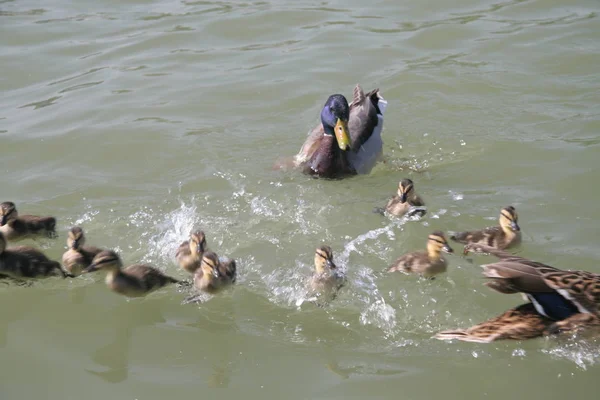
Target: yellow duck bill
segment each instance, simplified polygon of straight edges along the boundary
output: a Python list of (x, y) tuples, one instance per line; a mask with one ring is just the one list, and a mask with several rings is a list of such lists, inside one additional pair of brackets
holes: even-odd
[(350, 145), (350, 137), (349, 137), (347, 121), (343, 121), (338, 118), (334, 129), (339, 148), (342, 150), (347, 150)]

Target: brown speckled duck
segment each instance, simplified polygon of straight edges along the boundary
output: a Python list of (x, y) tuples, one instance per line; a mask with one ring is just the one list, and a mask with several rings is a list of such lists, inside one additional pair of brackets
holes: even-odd
[(340, 94), (331, 95), (326, 102), (321, 112), (321, 123), (310, 132), (300, 151), (295, 158), (295, 166), (300, 168), (306, 174), (327, 178), (342, 178), (350, 175), (361, 174), (368, 174), (382, 155), (383, 143), (381, 139), (381, 132), (383, 125), (383, 116), (387, 103), (380, 94), (378, 88), (365, 94), (360, 86), (356, 85), (353, 96), (353, 101), (349, 104), (344, 96)]
[(331, 247), (326, 245), (322, 245), (316, 249), (314, 260), (315, 271), (309, 282), (309, 287), (311, 291), (321, 295), (328, 295), (333, 299), (339, 290), (346, 282), (346, 278), (337, 267), (333, 259), (333, 253)]
[(64, 277), (65, 275), (58, 262), (51, 260), (40, 251), (32, 247), (26, 246), (17, 246), (6, 249), (6, 240), (4, 234), (0, 232), (0, 276), (4, 276), (16, 279), (33, 278), (42, 278), (54, 276)]
[(189, 241), (182, 242), (177, 251), (175, 256), (178, 263), (181, 268), (186, 271), (193, 274), (200, 266), (201, 264), (203, 254), (207, 249), (206, 239), (203, 231), (196, 231), (190, 234)]
[(500, 213), (499, 220), (500, 226), (486, 228), (482, 230), (461, 232), (451, 236), (451, 239), (462, 244), (476, 243), (494, 247), (501, 250), (510, 248), (515, 246), (521, 242), (521, 235), (520, 228), (518, 224), (518, 215), (514, 207), (509, 206), (502, 209)]
[(105, 283), (113, 292), (130, 297), (141, 297), (172, 283), (180, 283), (177, 279), (171, 277), (164, 274), (159, 270), (148, 265), (140, 264), (131, 265), (127, 267), (123, 268), (123, 264), (118, 254), (111, 250), (104, 250), (95, 256), (91, 265), (81, 272), (88, 273), (100, 270), (107, 271)]
[(211, 251), (209, 251), (204, 253), (200, 268), (197, 269), (194, 274), (194, 286), (201, 291), (212, 294), (219, 292), (223, 289), (235, 283), (236, 277), (236, 264), (235, 260), (230, 260), (226, 262), (221, 262), (219, 259), (217, 254)]
[(416, 194), (413, 181), (407, 178), (399, 182), (397, 194), (390, 199), (385, 207), (385, 211), (392, 215), (400, 217), (406, 215), (410, 216), (417, 215), (421, 216), (425, 215), (426, 211), (424, 208), (425, 204), (423, 200)]
[(14, 202), (4, 202), (0, 204), (0, 232), (4, 234), (5, 238), (10, 241), (23, 239), (23, 238), (41, 235), (49, 237), (56, 237), (55, 229), (56, 221), (55, 217), (43, 217), (31, 215), (19, 215)]
[(398, 271), (406, 273), (415, 273), (427, 278), (432, 278), (436, 275), (445, 272), (447, 268), (447, 262), (441, 253), (443, 251), (447, 253), (453, 253), (453, 249), (449, 245), (444, 235), (441, 231), (435, 231), (428, 236), (427, 246), (427, 250), (408, 253), (400, 257), (389, 267), (388, 272), (393, 272)]
[(488, 279), (485, 285), (498, 292), (507, 294), (522, 293), (530, 302), (509, 310), (501, 315), (467, 329), (451, 330), (440, 332), (435, 337), (439, 339), (448, 340), (455, 339), (465, 341), (486, 343), (504, 339), (524, 340), (550, 334), (575, 332), (585, 330), (600, 330), (600, 275), (584, 271), (565, 271), (534, 261), (505, 252), (492, 247), (479, 244), (468, 244), (465, 248), (465, 253), (471, 251), (488, 253), (498, 257), (500, 261), (482, 266), (484, 276)]
[(67, 243), (68, 249), (67, 251), (63, 253), (62, 260), (63, 266), (67, 272), (74, 276), (80, 275), (84, 269), (88, 267), (92, 262), (95, 256), (100, 253), (103, 249), (91, 246), (85, 246), (86, 239), (82, 228), (77, 226), (70, 229), (68, 233)]

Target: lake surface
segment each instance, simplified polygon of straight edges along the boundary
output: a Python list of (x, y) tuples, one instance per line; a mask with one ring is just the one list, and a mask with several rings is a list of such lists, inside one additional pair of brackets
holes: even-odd
[[(470, 326), (522, 303), (522, 298), (491, 292), (483, 283), (478, 265), (492, 260), (478, 255), (472, 263), (455, 254), (446, 273), (433, 281), (382, 272), (398, 255), (423, 248), (429, 231), (481, 228), (495, 224), (501, 207), (515, 205), (524, 237), (519, 254), (559, 267), (600, 272), (598, 239), (600, 163), (600, 4), (596, 1), (333, 1), (49, 1), (0, 1), (0, 201), (13, 200), (21, 213), (57, 216), (59, 239), (21, 242), (39, 246), (55, 259), (62, 257), (68, 228), (78, 223), (87, 232), (88, 244), (118, 249), (125, 263), (149, 262), (181, 280), (187, 276), (175, 266), (174, 251), (194, 227), (206, 231), (209, 248), (237, 260), (239, 275), (236, 288), (202, 303), (181, 305), (190, 291), (171, 287), (133, 301), (109, 292), (99, 274), (76, 279), (39, 281), (28, 287), (2, 285), (0, 294), (0, 399), (97, 399), (232, 398), (261, 399), (479, 399), (588, 397), (599, 390), (600, 342), (581, 338), (550, 339), (482, 344), (438, 341), (430, 337), (442, 329)], [(385, 159), (369, 175), (338, 181), (316, 180), (296, 172), (272, 169), (277, 158), (297, 153), (330, 93), (350, 95), (357, 82), (367, 91), (378, 87), (388, 102), (383, 133)], [(305, 301), (304, 279), (310, 275), (315, 247), (324, 242), (332, 246), (336, 262), (347, 271), (348, 283), (335, 301), (323, 309)], [(386, 203), (403, 177), (410, 177), (427, 203), (429, 214), (417, 221), (394, 220), (371, 212)]]

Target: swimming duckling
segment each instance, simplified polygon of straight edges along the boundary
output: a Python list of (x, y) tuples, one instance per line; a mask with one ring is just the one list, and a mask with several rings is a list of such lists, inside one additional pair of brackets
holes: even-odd
[(361, 174), (368, 174), (382, 155), (383, 147), (381, 136), (383, 124), (383, 114), (388, 103), (381, 95), (378, 88), (365, 94), (360, 86), (356, 85), (354, 89), (352, 102), (348, 104), (346, 97), (340, 94), (330, 95), (321, 111), (321, 123), (310, 132), (300, 151), (295, 157), (294, 162), (295, 166), (301, 168), (303, 173), (327, 178), (342, 178), (350, 175)]
[(182, 242), (177, 251), (175, 257), (181, 268), (186, 271), (193, 274), (200, 266), (203, 254), (207, 249), (206, 239), (203, 231), (196, 231), (191, 234), (189, 241)]
[(322, 245), (316, 249), (314, 260), (315, 271), (309, 282), (310, 289), (320, 295), (329, 295), (331, 299), (335, 298), (338, 290), (345, 284), (346, 280), (345, 276), (338, 270), (336, 264), (334, 263), (332, 250), (330, 246)]
[(502, 209), (500, 213), (499, 220), (500, 226), (486, 228), (482, 230), (474, 231), (469, 231), (457, 233), (451, 236), (452, 240), (463, 244), (476, 243), (487, 245), (502, 250), (515, 246), (521, 242), (521, 235), (520, 228), (518, 224), (518, 214), (513, 206), (509, 206)]
[[(409, 216), (417, 215), (421, 216), (425, 215), (426, 210), (422, 208), (426, 205), (423, 200), (415, 193), (413, 181), (407, 178), (399, 182), (397, 194), (390, 199), (386, 205), (385, 210), (392, 215), (400, 217), (406, 214)], [(416, 207), (422, 207), (418, 209), (413, 209)]]
[(481, 244), (468, 244), (465, 248), (465, 253), (472, 251), (488, 253), (498, 257), (500, 261), (482, 266), (484, 275), (488, 280), (485, 285), (498, 292), (506, 294), (521, 293), (531, 302), (515, 308), (487, 321), (464, 330), (451, 330), (438, 333), (435, 337), (439, 339), (455, 339), (466, 341), (486, 343), (503, 339), (528, 339), (544, 335), (567, 332), (571, 333), (583, 330), (600, 329), (600, 275), (584, 271), (570, 271), (562, 270)]
[(58, 276), (65, 277), (65, 273), (61, 268), (59, 263), (48, 258), (40, 251), (32, 247), (26, 246), (18, 246), (6, 249), (6, 240), (4, 234), (0, 231), (0, 275), (16, 279), (27, 278), (41, 278), (53, 276)]
[(103, 269), (107, 271), (106, 280), (106, 285), (114, 292), (130, 297), (141, 297), (146, 295), (153, 291), (173, 283), (179, 283), (180, 281), (164, 274), (159, 270), (148, 265), (140, 264), (131, 265), (123, 268), (123, 264), (118, 254), (111, 250), (104, 250), (95, 256), (91, 265), (84, 269), (81, 273), (88, 273)]
[(95, 256), (100, 253), (103, 249), (91, 246), (85, 246), (85, 241), (86, 239), (82, 228), (77, 226), (70, 229), (68, 233), (67, 243), (68, 249), (62, 256), (62, 263), (67, 272), (74, 276), (80, 275), (83, 269), (87, 268), (92, 262)]
[(235, 260), (230, 260), (226, 262), (221, 262), (216, 253), (209, 251), (204, 253), (202, 259), (200, 267), (194, 272), (194, 284), (196, 288), (207, 293), (214, 294), (235, 283), (236, 277), (236, 265)]
[(29, 236), (44, 235), (50, 237), (56, 237), (55, 229), (56, 221), (55, 217), (43, 217), (31, 215), (18, 215), (14, 202), (4, 202), (0, 204), (0, 232), (5, 235), (6, 240), (19, 240)]
[(400, 271), (406, 273), (416, 273), (426, 278), (431, 278), (438, 274), (445, 272), (447, 268), (447, 262), (441, 253), (443, 251), (447, 253), (453, 253), (453, 249), (449, 245), (444, 235), (441, 231), (435, 231), (428, 236), (427, 247), (427, 251), (419, 251), (406, 254), (400, 257), (389, 267), (388, 272)]

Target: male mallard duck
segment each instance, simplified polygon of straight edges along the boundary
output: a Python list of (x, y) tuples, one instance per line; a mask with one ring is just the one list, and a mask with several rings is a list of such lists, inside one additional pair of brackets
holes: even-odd
[(68, 250), (62, 255), (62, 263), (66, 271), (75, 276), (80, 275), (83, 269), (87, 268), (92, 262), (95, 256), (100, 253), (103, 249), (91, 246), (85, 246), (85, 236), (81, 227), (74, 227), (69, 230), (67, 241)]
[(209, 251), (203, 254), (201, 265), (194, 273), (194, 284), (196, 288), (202, 291), (213, 294), (218, 292), (234, 283), (236, 279), (236, 265), (235, 260), (230, 260), (227, 262), (221, 262), (216, 253)]
[[(425, 205), (424, 201), (415, 193), (413, 181), (407, 178), (399, 182), (397, 194), (390, 199), (385, 207), (385, 211), (395, 216), (401, 217), (408, 213), (409, 216), (416, 215), (424, 216), (427, 211), (423, 208)], [(415, 207), (422, 207), (416, 210)]]
[(26, 246), (17, 246), (6, 249), (6, 240), (4, 234), (0, 231), (0, 275), (16, 279), (27, 278), (40, 278), (52, 276), (59, 276), (64, 277), (65, 273), (61, 268), (59, 263), (48, 258), (40, 251), (32, 247)]
[(406, 273), (416, 273), (421, 275), (426, 278), (431, 278), (438, 274), (445, 272), (447, 268), (447, 261), (441, 253), (443, 251), (447, 253), (453, 253), (453, 249), (449, 245), (444, 235), (441, 231), (435, 231), (428, 236), (427, 247), (427, 251), (417, 251), (406, 254), (400, 257), (389, 267), (388, 272), (400, 271)]
[(521, 242), (521, 235), (520, 228), (518, 224), (518, 216), (514, 207), (509, 206), (502, 209), (500, 213), (499, 220), (500, 226), (486, 228), (482, 230), (461, 232), (451, 236), (451, 239), (457, 242), (465, 244), (474, 243), (483, 244), (494, 247), (501, 250), (515, 246)]
[(501, 293), (509, 294), (522, 293), (531, 301), (490, 320), (465, 330), (444, 331), (435, 336), (440, 339), (457, 339), (465, 341), (488, 342), (503, 339), (526, 339), (554, 333), (572, 332), (592, 327), (600, 328), (600, 275), (582, 271), (565, 271), (499, 250), (492, 247), (478, 244), (465, 245), (465, 252), (474, 251), (489, 253), (498, 257), (500, 261), (482, 266), (484, 276), (489, 279), (485, 285)]
[(340, 94), (331, 95), (326, 102), (321, 112), (321, 124), (312, 130), (295, 159), (295, 165), (302, 168), (303, 173), (329, 178), (339, 178), (350, 175), (359, 174), (368, 174), (382, 154), (383, 143), (381, 139), (381, 133), (383, 125), (383, 116), (387, 103), (380, 94), (378, 88), (365, 94), (359, 85), (355, 86), (353, 100), (349, 105), (345, 97)]
[(4, 202), (0, 204), (0, 232), (5, 235), (6, 240), (17, 240), (22, 239), (28, 236), (43, 235), (50, 237), (56, 236), (55, 230), (56, 220), (54, 217), (43, 217), (31, 215), (18, 215), (14, 202)]
[(148, 265), (140, 264), (131, 265), (125, 268), (118, 254), (111, 250), (104, 250), (95, 256), (91, 265), (84, 269), (81, 273), (88, 273), (103, 269), (107, 271), (105, 282), (110, 289), (115, 292), (130, 297), (141, 297), (146, 295), (153, 291), (172, 283), (179, 283), (180, 281), (164, 274), (159, 270)]
[(203, 231), (198, 231), (191, 233), (189, 241), (182, 242), (177, 251), (175, 256), (178, 263), (183, 270), (193, 274), (200, 266), (203, 254), (206, 250), (206, 239)]
[(336, 296), (338, 290), (345, 284), (346, 280), (345, 276), (338, 270), (336, 264), (334, 263), (332, 250), (330, 246), (322, 245), (316, 249), (314, 260), (315, 271), (309, 282), (310, 289), (314, 292), (318, 292), (320, 294), (326, 294), (330, 295), (332, 299)]

